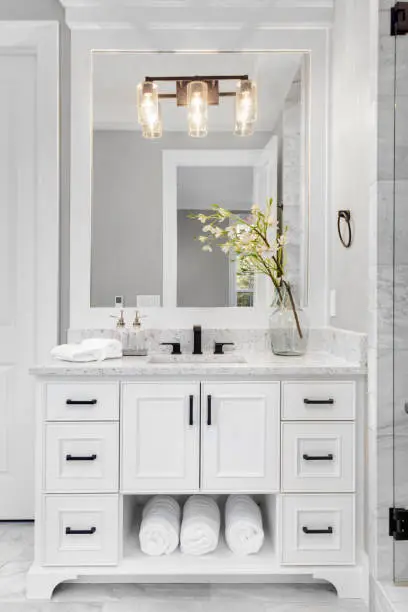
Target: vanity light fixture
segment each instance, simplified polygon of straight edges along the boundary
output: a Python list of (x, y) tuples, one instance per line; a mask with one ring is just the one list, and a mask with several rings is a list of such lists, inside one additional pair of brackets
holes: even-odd
[[(159, 100), (172, 99), (176, 100), (177, 106), (186, 106), (188, 110), (188, 130), (191, 137), (199, 138), (207, 136), (208, 130), (208, 105), (220, 105), (220, 98), (234, 96), (236, 100), (235, 109), (235, 125), (234, 134), (241, 136), (251, 136), (254, 132), (254, 126), (257, 119), (257, 90), (256, 83), (248, 78), (248, 75), (225, 75), (221, 76), (164, 77), (145, 77), (144, 82), (139, 83), (137, 87), (137, 99), (138, 121), (142, 128), (142, 135), (146, 138), (160, 138), (162, 134), (162, 125)], [(176, 82), (176, 93), (159, 93), (157, 82)], [(219, 91), (219, 81), (236, 80), (236, 91)]]

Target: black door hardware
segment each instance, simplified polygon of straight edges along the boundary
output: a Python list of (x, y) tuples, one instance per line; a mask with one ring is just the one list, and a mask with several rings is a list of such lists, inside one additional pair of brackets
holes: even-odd
[(395, 6), (391, 8), (391, 35), (393, 36), (404, 35), (408, 33), (408, 2), (396, 2)]
[(207, 425), (210, 426), (212, 425), (212, 397), (213, 396), (209, 395), (207, 397)]
[(194, 425), (193, 415), (194, 403), (194, 397), (195, 396), (191, 395), (189, 397), (189, 425), (192, 426)]
[(408, 510), (404, 508), (389, 508), (389, 534), (393, 539), (397, 541), (401, 541), (408, 540)]
[(97, 399), (85, 400), (77, 400), (67, 399), (66, 402), (67, 405), (96, 405), (97, 403)]
[(160, 344), (163, 346), (172, 346), (172, 350), (171, 354), (174, 355), (181, 355), (181, 346), (179, 342), (161, 342)]
[(334, 458), (333, 454), (329, 454), (324, 456), (312, 456), (307, 454), (303, 454), (303, 459), (306, 461), (332, 461)]
[(305, 398), (304, 399), (304, 404), (309, 405), (333, 405), (334, 403), (334, 399), (330, 398), (325, 400), (316, 400)]
[(66, 457), (66, 461), (92, 461), (96, 460), (97, 456), (98, 455), (94, 454), (87, 456), (74, 456), (70, 454), (67, 454)]
[(235, 344), (232, 342), (215, 342), (214, 350), (214, 354), (224, 354), (223, 347), (226, 346), (232, 346)]
[(95, 533), (96, 531), (96, 527), (91, 527), (90, 529), (80, 530), (71, 529), (71, 527), (67, 527), (65, 531), (66, 535), (91, 535)]
[(306, 526), (305, 525), (302, 529), (304, 533), (308, 535), (321, 534), (333, 534), (333, 527), (330, 526), (326, 529), (310, 529)]

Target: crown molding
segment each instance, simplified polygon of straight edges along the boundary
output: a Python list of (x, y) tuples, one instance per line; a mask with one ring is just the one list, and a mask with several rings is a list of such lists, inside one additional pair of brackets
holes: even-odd
[(200, 30), (213, 28), (220, 29), (262, 28), (267, 24), (268, 28), (307, 27), (330, 27), (333, 20), (334, 0), (58, 0), (65, 9), (67, 25), (72, 29), (107, 29), (136, 28), (140, 31), (182, 29), (191, 28)]

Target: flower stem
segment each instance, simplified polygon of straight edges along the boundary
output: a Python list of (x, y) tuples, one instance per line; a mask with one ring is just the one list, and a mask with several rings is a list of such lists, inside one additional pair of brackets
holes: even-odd
[(301, 339), (303, 339), (303, 335), (298, 315), (289, 283), (282, 279), (282, 282), (286, 289), (288, 294), (295, 320), (298, 334)]

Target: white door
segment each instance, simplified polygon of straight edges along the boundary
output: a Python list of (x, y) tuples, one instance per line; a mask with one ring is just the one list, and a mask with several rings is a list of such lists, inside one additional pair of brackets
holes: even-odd
[(202, 489), (206, 491), (245, 492), (274, 492), (279, 489), (280, 425), (280, 383), (209, 383), (203, 385), (202, 402)]
[[(0, 289), (0, 519), (31, 519), (34, 513), (34, 381), (27, 371), (57, 340), (58, 252), (55, 248), (58, 237), (58, 174), (57, 133), (58, 50), (57, 27), (52, 24), (36, 26), (1, 23), (0, 28)], [(54, 45), (55, 57), (37, 56), (35, 52), (43, 35)], [(54, 78), (51, 91), (47, 91), (48, 80)], [(44, 163), (50, 152), (50, 164)], [(54, 114), (49, 110), (55, 102)], [(50, 145), (54, 138), (55, 150)]]
[(123, 492), (190, 492), (197, 491), (199, 487), (199, 437), (200, 425), (199, 384), (193, 383), (131, 383), (123, 385), (122, 402), (122, 458), (121, 462), (122, 488)]

